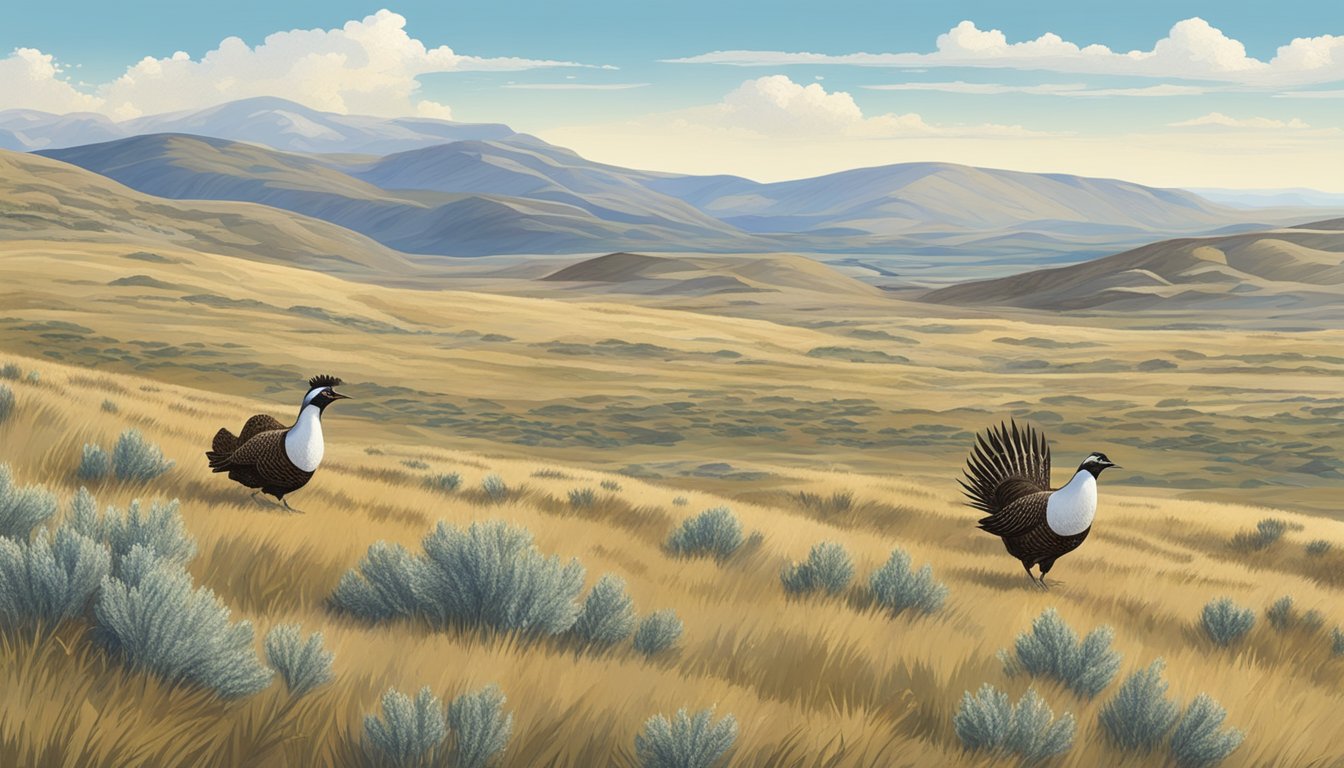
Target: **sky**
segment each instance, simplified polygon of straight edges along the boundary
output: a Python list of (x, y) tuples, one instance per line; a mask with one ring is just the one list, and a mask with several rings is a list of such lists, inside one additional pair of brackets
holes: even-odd
[(634, 0), (380, 3), (235, 0), (227, 3), (65, 1), (30, 5), (0, 22), (0, 109), (21, 108), (57, 113), (92, 111), (120, 120), (261, 95), (281, 96), (330, 112), (502, 122), (600, 161), (653, 170), (735, 174), (770, 181), (897, 162), (928, 161), (1121, 178), (1158, 186), (1256, 189), (1307, 188), (1344, 193), (1344, 14), (1331, 2), (1173, 2), (1075, 3), (1040, 0), (977, 2), (759, 2)]

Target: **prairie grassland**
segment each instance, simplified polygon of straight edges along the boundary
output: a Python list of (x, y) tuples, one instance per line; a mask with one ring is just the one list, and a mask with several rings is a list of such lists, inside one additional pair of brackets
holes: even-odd
[[(310, 487), (293, 496), (299, 515), (258, 503), (206, 467), (201, 452), (214, 431), (276, 404), (135, 376), (10, 355), (23, 368), (41, 371), (40, 383), (14, 382), (15, 412), (0, 427), (0, 458), (22, 483), (42, 482), (68, 499), (83, 442), (110, 442), (125, 427), (138, 428), (178, 463), (175, 470), (143, 487), (111, 482), (91, 488), (102, 505), (158, 496), (181, 498), (183, 516), (200, 549), (191, 572), (260, 631), (291, 621), (322, 632), (336, 656), (336, 681), (293, 706), (278, 685), (234, 704), (122, 670), (74, 625), (57, 627), (51, 637), (0, 635), (0, 765), (341, 765), (353, 762), (362, 719), (389, 685), (411, 692), (426, 684), (442, 697), (498, 682), (516, 722), (504, 763), (511, 766), (630, 765), (634, 736), (653, 713), (712, 707), (740, 723), (735, 766), (982, 765), (990, 761), (961, 751), (950, 722), (963, 693), (989, 681), (1015, 696), (1034, 684), (1057, 714), (1069, 710), (1080, 720), (1076, 744), (1059, 765), (1150, 765), (1106, 747), (1096, 716), (1115, 684), (1094, 701), (1081, 701), (1057, 683), (1006, 676), (995, 655), (1046, 608), (1055, 606), (1076, 631), (1113, 625), (1124, 675), (1162, 656), (1173, 695), (1183, 702), (1205, 691), (1228, 708), (1228, 722), (1248, 735), (1228, 766), (1344, 765), (1338, 734), (1344, 667), (1319, 634), (1277, 633), (1260, 617), (1245, 644), (1230, 650), (1214, 648), (1194, 627), (1203, 604), (1224, 595), (1258, 611), (1285, 593), (1339, 623), (1344, 525), (1321, 517), (1234, 505), (1105, 493), (1093, 537), (1056, 567), (1053, 591), (1036, 592), (994, 539), (978, 531), (948, 482), (790, 467), (773, 468), (771, 484), (719, 482), (716, 493), (594, 471), (580, 461), (522, 460), (427, 445), (387, 428), (373, 444), (340, 403), (327, 415), (328, 459)], [(669, 607), (686, 623), (679, 649), (649, 661), (625, 646), (607, 655), (578, 654), (560, 643), (437, 630), (408, 621), (374, 627), (331, 613), (325, 602), (341, 576), (377, 539), (413, 546), (440, 519), (456, 525), (499, 518), (531, 530), (541, 551), (581, 560), (590, 586), (605, 572), (624, 577), (641, 615)], [(859, 584), (899, 545), (950, 587), (950, 597), (939, 614), (893, 618), (865, 604), (859, 589), (837, 598), (787, 598), (779, 570), (821, 540), (839, 541), (855, 557)], [(660, 546), (682, 518), (724, 503), (763, 541), (724, 562), (673, 559)], [(1231, 538), (1269, 514), (1300, 527), (1260, 552), (1237, 551)], [(488, 473), (500, 474), (513, 493), (496, 505), (474, 491)], [(424, 477), (447, 470), (462, 474), (463, 488), (451, 495), (425, 487)], [(599, 488), (597, 504), (576, 510), (565, 501), (569, 489)], [(1335, 543), (1327, 554), (1309, 558), (1302, 545), (1317, 538)], [(373, 349), (356, 374), (372, 376), (386, 351)], [(299, 355), (295, 365), (325, 366), (334, 360)], [(116, 402), (116, 414), (97, 407), (105, 398)], [(102, 332), (117, 332), (114, 311)], [(610, 478), (620, 490), (599, 489)]]
[(18, 240), (0, 242), (0, 350), (216, 392), (290, 402), (295, 384), (324, 369), (345, 377), (357, 400), (344, 409), (365, 441), (388, 440), (582, 464), (701, 489), (774, 487), (773, 468), (842, 470), (945, 479), (961, 461), (973, 432), (1008, 415), (1031, 420), (1048, 430), (1061, 462), (1102, 449), (1127, 468), (1111, 484), (1176, 498), (1215, 499), (1337, 514), (1344, 467), (1337, 448), (1344, 440), (1344, 399), (1337, 386), (1344, 367), (1339, 329), (1287, 332), (1134, 327), (1140, 318), (1057, 327), (1047, 318), (952, 317), (950, 311), (879, 296), (836, 298), (803, 290), (751, 294), (755, 317), (723, 316), (733, 297), (698, 300), (683, 308), (632, 306), (610, 296), (591, 301), (383, 287), (346, 281), (302, 269), (197, 252), (180, 246)]

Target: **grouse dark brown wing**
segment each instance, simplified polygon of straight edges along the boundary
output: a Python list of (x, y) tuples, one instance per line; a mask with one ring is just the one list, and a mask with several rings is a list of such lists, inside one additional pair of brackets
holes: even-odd
[(997, 536), (1005, 538), (1021, 536), (1045, 524), (1048, 500), (1051, 494), (1047, 491), (1037, 491), (1021, 497), (1008, 504), (998, 512), (985, 517), (979, 520), (979, 527)]
[(970, 506), (993, 515), (1003, 513), (1017, 501), (1037, 493), (1049, 492), (1050, 466), (1050, 452), (1045, 437), (1029, 425), (1019, 428), (1014, 421), (988, 430), (976, 437), (976, 443), (967, 461), (964, 480), (960, 481)]
[(287, 430), (282, 429), (264, 432), (253, 437), (241, 446), (214, 471), (245, 469), (244, 475), (252, 473), (267, 487), (288, 488), (299, 488), (313, 475), (294, 466), (286, 454), (284, 441)]
[(259, 414), (251, 417), (245, 424), (238, 438), (238, 445), (242, 445), (258, 434), (269, 431), (288, 429), (287, 425), (283, 424), (273, 417), (267, 414)]

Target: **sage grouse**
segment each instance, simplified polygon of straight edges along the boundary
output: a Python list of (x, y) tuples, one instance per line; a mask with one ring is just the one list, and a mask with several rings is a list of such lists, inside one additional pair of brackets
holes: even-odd
[[(989, 514), (978, 521), (980, 528), (1002, 538), (1008, 552), (1021, 561), (1029, 577), (1042, 588), (1046, 588), (1045, 577), (1057, 559), (1080, 546), (1090, 532), (1097, 505), (1097, 477), (1107, 468), (1116, 466), (1104, 453), (1093, 453), (1084, 459), (1069, 482), (1058, 490), (1050, 487), (1050, 452), (1045, 438), (1028, 425), (1020, 429), (1014, 421), (1010, 426), (1002, 424), (977, 436), (977, 443), (967, 461), (966, 480), (960, 480), (971, 507)], [(1039, 565), (1040, 579), (1031, 573), (1034, 565)]]
[(222, 427), (213, 438), (212, 449), (205, 454), (213, 472), (227, 472), (230, 479), (250, 488), (259, 489), (252, 494), (263, 493), (275, 496), (285, 507), (292, 510), (284, 496), (301, 488), (310, 480), (323, 458), (324, 446), (321, 418), (324, 409), (336, 400), (349, 398), (332, 389), (342, 383), (341, 379), (321, 374), (309, 380), (309, 389), (303, 398), (299, 414), (293, 426), (286, 426), (268, 414), (253, 415), (245, 424), (238, 437)]

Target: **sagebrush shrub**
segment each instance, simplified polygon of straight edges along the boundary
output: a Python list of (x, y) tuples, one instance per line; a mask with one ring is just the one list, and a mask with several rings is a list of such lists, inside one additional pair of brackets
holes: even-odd
[(25, 538), (17, 541), (0, 537), (0, 628), (27, 625), (49, 626), (82, 615), (109, 572), (110, 559), (106, 548), (67, 527), (61, 527), (53, 534), (43, 527), (30, 542)]
[(1094, 628), (1080, 643), (1077, 635), (1066, 623), (1053, 607), (1045, 611), (1033, 621), (1030, 631), (1019, 634), (1015, 641), (1015, 658), (1006, 659), (1006, 670), (1010, 675), (1020, 670), (1032, 675), (1048, 677), (1060, 681), (1076, 694), (1086, 698), (1093, 698), (1111, 682), (1119, 668), (1121, 656), (1109, 647), (1115, 632), (1107, 625)]
[(8, 386), (0, 385), (0, 424), (3, 424), (10, 416), (14, 408), (15, 400), (12, 390)]
[(462, 479), (459, 473), (445, 473), (428, 476), (425, 481), (426, 486), (434, 490), (445, 492), (451, 492), (456, 490), (461, 484)]
[(18, 380), (22, 375), (22, 368), (17, 364), (11, 362), (3, 365), (0, 369), (0, 378), (11, 380)]
[(1171, 730), (1179, 713), (1179, 707), (1166, 697), (1167, 683), (1160, 677), (1164, 663), (1159, 659), (1147, 668), (1134, 672), (1121, 685), (1115, 697), (1106, 703), (1100, 711), (1100, 722), (1110, 741), (1121, 749), (1149, 752), (1161, 744)]
[(573, 489), (568, 492), (568, 499), (570, 506), (576, 509), (590, 508), (596, 503), (597, 499), (596, 492), (590, 488), (584, 488), (582, 489)]
[(175, 462), (165, 459), (160, 448), (146, 440), (138, 430), (130, 429), (121, 433), (113, 452), (113, 470), (118, 480), (134, 482), (145, 482), (156, 478), (167, 472), (174, 466)]
[(31, 384), (36, 384), (40, 382), (41, 378), (40, 372), (36, 370), (31, 370), (26, 377), (26, 381)]
[(910, 556), (900, 549), (895, 549), (886, 564), (872, 574), (869, 585), (875, 601), (894, 615), (913, 609), (925, 614), (932, 614), (940, 609), (948, 594), (948, 588), (934, 578), (931, 566), (927, 563), (917, 571), (910, 571)]
[(9, 465), (0, 464), (0, 537), (18, 540), (26, 540), (31, 534), (34, 528), (50, 519), (57, 511), (57, 501), (55, 496), (43, 486), (39, 485), (20, 487), (15, 483)]
[(465, 531), (441, 522), (422, 541), (422, 553), (414, 556), (398, 545), (379, 542), (372, 545), (358, 567), (344, 574), (330, 600), (335, 608), (372, 622), (419, 614), (438, 626), (481, 627), (526, 634), (551, 635), (570, 629), (580, 612), (576, 600), (582, 586), (585, 571), (575, 559), (563, 564), (557, 556), (545, 557), (535, 549), (530, 532), (498, 521), (472, 523)]
[(635, 740), (636, 753), (640, 768), (710, 768), (727, 764), (722, 761), (737, 739), (738, 727), (735, 719), (730, 713), (715, 723), (712, 710), (703, 710), (692, 715), (682, 708), (670, 720), (661, 714), (651, 717)]
[(1222, 730), (1221, 726), (1226, 716), (1226, 710), (1208, 695), (1200, 693), (1189, 705), (1172, 735), (1169, 747), (1173, 759), (1179, 768), (1206, 768), (1217, 765), (1239, 747), (1245, 735), (1237, 729)]
[(513, 727), (513, 716), (502, 711), (506, 698), (497, 686), (491, 685), (477, 692), (460, 695), (450, 703), (447, 717), (451, 738), (450, 759), (454, 768), (484, 768), (494, 762), (506, 747)]
[(673, 504), (676, 506), (684, 506), (688, 504), (688, 499), (683, 496), (678, 496), (673, 499)]
[(1344, 656), (1344, 630), (1337, 626), (1332, 629), (1331, 634), (1331, 650), (1333, 655), (1338, 656)]
[(1277, 631), (1285, 631), (1293, 627), (1297, 622), (1297, 617), (1291, 596), (1283, 596), (1272, 603), (1266, 611), (1266, 618)]
[(391, 688), (381, 698), (382, 718), (372, 714), (365, 716), (364, 728), (369, 750), (379, 765), (386, 765), (395, 768), (417, 768), (428, 765), (433, 754), (447, 738), (447, 721), (441, 701), (425, 686), (414, 699)]
[(1208, 637), (1219, 646), (1231, 646), (1253, 628), (1255, 614), (1253, 610), (1239, 607), (1229, 598), (1222, 598), (1205, 605), (1201, 614), (1200, 626)]
[(439, 625), (480, 626), (523, 633), (553, 635), (571, 628), (578, 614), (577, 596), (583, 587), (584, 569), (576, 559), (564, 564), (558, 556), (546, 557), (536, 550), (530, 532), (499, 521), (472, 523), (465, 531), (441, 522), (423, 541), (424, 565), (415, 589), (421, 612)]
[(848, 586), (854, 576), (854, 567), (849, 555), (840, 544), (833, 542), (822, 542), (812, 547), (806, 561), (786, 566), (781, 573), (781, 580), (786, 591), (795, 594), (806, 594), (822, 589), (833, 595), (843, 592)]
[(412, 555), (402, 546), (379, 541), (371, 546), (358, 566), (344, 574), (331, 598), (332, 605), (339, 610), (370, 622), (379, 622), (412, 615), (418, 609), (419, 603), (415, 590), (424, 561)]
[(500, 476), (496, 474), (490, 474), (485, 477), (482, 482), (482, 491), (491, 501), (498, 502), (502, 501), (508, 497), (508, 487)]
[(618, 492), (623, 488), (620, 484), (613, 480), (607, 479), (601, 481), (599, 485), (601, 488), (610, 492)]
[(1319, 610), (1312, 609), (1305, 612), (1298, 621), (1299, 625), (1310, 632), (1315, 632), (1319, 630), (1324, 626), (1325, 621), (1325, 617)]
[(731, 556), (743, 542), (743, 533), (739, 522), (728, 507), (722, 506), (705, 510), (696, 516), (686, 520), (667, 540), (666, 546), (669, 551), (679, 556), (711, 556), (721, 560)]
[(264, 643), (268, 662), (281, 676), (289, 692), (297, 698), (331, 681), (334, 655), (323, 648), (323, 635), (319, 632), (313, 633), (305, 641), (301, 634), (299, 624), (276, 625), (267, 635)]
[(77, 478), (84, 481), (93, 482), (99, 481), (107, 477), (111, 471), (111, 456), (98, 444), (84, 444), (82, 449), (81, 460), (76, 472)]
[(1305, 551), (1310, 556), (1320, 556), (1325, 554), (1330, 550), (1332, 546), (1330, 542), (1322, 539), (1312, 541), (1305, 545)]
[(964, 747), (970, 750), (1007, 753), (1019, 756), (1024, 764), (1036, 764), (1054, 755), (1067, 751), (1072, 745), (1076, 724), (1073, 715), (1066, 713), (1056, 719), (1047, 704), (1034, 690), (1028, 690), (1016, 705), (1011, 705), (1008, 696), (987, 683), (974, 695), (967, 691), (953, 720), (954, 728)]
[(119, 409), (116, 403), (110, 399), (104, 399), (101, 405), (101, 411), (108, 413), (115, 414), (119, 412)]
[(404, 459), (399, 463), (411, 469), (421, 470), (429, 468), (429, 464), (419, 459)]
[(110, 506), (101, 517), (96, 514), (94, 498), (82, 487), (72, 502), (69, 523), (74, 529), (94, 540), (108, 546), (111, 555), (113, 574), (120, 576), (123, 560), (137, 547), (142, 548), (157, 560), (180, 566), (188, 564), (196, 554), (196, 543), (187, 532), (179, 511), (179, 503), (176, 499), (166, 502), (155, 500), (145, 512), (139, 499), (131, 501), (124, 512)]
[(1256, 530), (1252, 532), (1248, 531), (1238, 532), (1233, 538), (1233, 545), (1238, 548), (1256, 550), (1265, 549), (1277, 542), (1289, 528), (1289, 523), (1276, 518), (1264, 518), (1257, 523)]
[(190, 576), (179, 566), (156, 558), (147, 548), (135, 546), (122, 564), (123, 578), (105, 577), (96, 607), (99, 632), (109, 649), (131, 667), (144, 669), (170, 683), (192, 683), (208, 689), (227, 699), (253, 694), (267, 686), (273, 673), (258, 661), (253, 645), (253, 631), (250, 622), (230, 623), (230, 610), (205, 586), (193, 590)]
[(683, 624), (672, 609), (666, 609), (651, 614), (641, 621), (634, 635), (633, 645), (636, 650), (648, 656), (652, 656), (671, 648), (678, 642), (683, 630)]
[(619, 577), (607, 573), (590, 589), (571, 631), (578, 642), (583, 646), (601, 649), (609, 648), (627, 639), (634, 630), (636, 621), (633, 601), (626, 591), (625, 584)]

